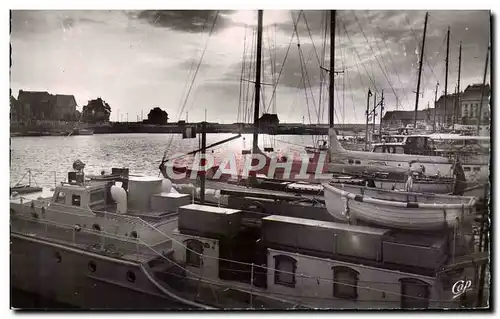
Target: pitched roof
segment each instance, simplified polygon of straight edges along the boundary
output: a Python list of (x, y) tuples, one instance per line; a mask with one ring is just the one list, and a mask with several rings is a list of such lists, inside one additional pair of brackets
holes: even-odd
[[(481, 91), (483, 86), (482, 84), (471, 84), (473, 85), (468, 85), (464, 92), (464, 97), (476, 97), (481, 95)], [(484, 96), (487, 97), (490, 95), (490, 88), (489, 84), (487, 84), (483, 87), (485, 88), (484, 92)]]
[[(383, 117), (383, 121), (398, 120), (413, 120), (414, 118), (414, 111), (387, 111)], [(425, 120), (428, 118), (428, 114), (430, 114), (431, 110), (423, 109), (425, 110), (421, 110), (417, 111), (417, 120)]]
[(30, 91), (26, 91), (20, 90), (18, 96), (18, 101), (21, 103), (27, 103), (35, 105), (38, 103), (50, 101), (53, 97), (47, 92)]
[(72, 95), (68, 95), (56, 94), (56, 104), (58, 107), (63, 106), (76, 106), (77, 104), (74, 96)]

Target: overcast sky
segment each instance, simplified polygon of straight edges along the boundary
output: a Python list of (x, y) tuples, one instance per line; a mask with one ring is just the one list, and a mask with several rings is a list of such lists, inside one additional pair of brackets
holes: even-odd
[[(208, 121), (231, 123), (246, 118), (242, 114), (251, 112), (253, 84), (246, 81), (241, 86), (242, 68), (244, 79), (254, 81), (255, 46), (253, 42), (257, 11), (199, 11), (12, 11), (11, 30), (12, 61), (11, 86), (15, 98), (20, 89), (75, 95), (80, 109), (90, 99), (101, 97), (112, 107), (112, 121), (122, 116), (134, 122), (143, 110), (144, 118), (151, 108), (158, 106), (167, 111), (173, 120), (183, 119), (187, 110), (190, 122), (203, 120), (206, 108)], [(368, 89), (377, 93), (377, 101), (384, 90), (386, 110), (414, 110), (420, 50), (425, 16), (425, 11), (337, 11), (335, 63), (335, 70), (345, 72), (335, 75), (335, 92), (336, 122), (363, 123)], [(321, 76), (326, 74), (319, 65), (329, 68), (329, 40), (327, 40), (324, 61), (323, 57), (326, 11), (273, 11), (264, 11), (263, 53), (264, 85), (262, 108), (272, 112), (275, 104), (281, 122), (308, 122), (327, 121), (325, 97), (320, 103)], [(440, 82), (439, 95), (444, 91), (445, 77), (446, 36), (447, 26), (451, 29), (448, 92), (453, 92), (457, 83), (459, 46), (462, 40), (462, 90), (469, 84), (482, 82), (490, 28), (488, 11), (430, 11), (426, 39), (419, 109), (433, 106), (436, 81)], [(273, 85), (280, 74), (273, 103)], [(193, 83), (193, 73), (199, 63), (198, 73)], [(297, 24), (298, 38), (294, 33), (294, 20)], [(302, 80), (307, 72), (306, 89)], [(200, 60), (206, 46), (206, 51), (200, 64)], [(242, 101), (246, 95), (248, 102)]]

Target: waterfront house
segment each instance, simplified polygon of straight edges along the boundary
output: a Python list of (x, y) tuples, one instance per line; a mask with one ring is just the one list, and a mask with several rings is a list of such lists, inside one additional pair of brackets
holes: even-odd
[[(481, 102), (481, 93), (483, 86), (482, 84), (474, 84), (467, 86), (460, 101), (461, 107), (461, 124), (476, 124), (479, 119), (480, 106)], [(482, 124), (488, 124), (490, 117), (489, 99), (490, 97), (490, 85), (485, 85), (481, 111), (482, 112), (481, 119)]]
[[(461, 110), (459, 106), (459, 100), (463, 97), (461, 92), (458, 94), (454, 93), (446, 95), (446, 102), (445, 100), (445, 96), (443, 95), (438, 99), (435, 106), (436, 110), (436, 121), (439, 126), (449, 127), (455, 123), (459, 123), (461, 116)], [(446, 108), (444, 107), (446, 103)]]
[(19, 90), (18, 98), (19, 110), (19, 120), (22, 122), (28, 123), (34, 120), (46, 120), (50, 119), (50, 116), (54, 107), (54, 100), (52, 95), (47, 92), (27, 91)]
[(56, 105), (56, 109), (54, 113), (54, 119), (61, 120), (66, 120), (74, 118), (76, 113), (76, 108), (77, 104), (74, 95), (69, 95), (55, 94)]
[[(414, 118), (415, 114), (414, 111), (387, 111), (384, 116), (382, 120), (383, 126), (388, 127), (397, 127), (399, 128), (414, 124)], [(417, 126), (425, 125), (430, 124), (433, 119), (433, 109), (425, 109), (423, 110), (417, 111)]]
[(73, 120), (75, 116), (77, 104), (74, 95), (64, 95), (58, 94), (54, 95), (45, 91), (41, 92), (37, 91), (29, 91), (19, 90), (18, 99), (18, 107), (17, 114), (19, 122), (29, 123), (34, 120), (42, 121)]

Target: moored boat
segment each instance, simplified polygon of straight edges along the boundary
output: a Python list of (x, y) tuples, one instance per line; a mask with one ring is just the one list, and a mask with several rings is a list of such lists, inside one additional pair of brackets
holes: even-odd
[(327, 209), (330, 214), (337, 219), (352, 222), (358, 219), (367, 222), (387, 227), (415, 230), (428, 230), (455, 227), (462, 221), (473, 217), (476, 198), (472, 197), (393, 191), (352, 185), (334, 185), (324, 184), (324, 196)]
[[(176, 194), (161, 178), (129, 175), (127, 170), (114, 169), (111, 175), (91, 177), (83, 175), (83, 163), (74, 163), (75, 172), (68, 172), (68, 181), (60, 184), (51, 193), (11, 197), (11, 281), (14, 287), (87, 308), (112, 308), (124, 309), (136, 307), (155, 309), (167, 308), (248, 308), (271, 309), (310, 308), (429, 308), (456, 307), (458, 302), (453, 299), (447, 283), (456, 279), (435, 273), (447, 264), (447, 240), (452, 237), (445, 232), (408, 235), (401, 231), (354, 225), (272, 213), (251, 215), (247, 211), (231, 208), (192, 204), (189, 195)], [(464, 242), (460, 236), (453, 244), (457, 256), (463, 253)]]

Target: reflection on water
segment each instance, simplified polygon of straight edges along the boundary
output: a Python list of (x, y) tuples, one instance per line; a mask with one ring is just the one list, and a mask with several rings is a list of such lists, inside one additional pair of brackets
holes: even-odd
[[(85, 171), (89, 174), (98, 174), (103, 170), (109, 171), (113, 167), (129, 167), (132, 174), (140, 174), (155, 175), (159, 173), (158, 167), (166, 149), (167, 157), (199, 149), (200, 139), (182, 139), (181, 135), (159, 134), (98, 134), (90, 136), (75, 136), (15, 137), (11, 139), (11, 186), (19, 181), (28, 169), (32, 170), (35, 182), (42, 186), (54, 186), (54, 180), (59, 182), (65, 179), (68, 171), (72, 169), (72, 163), (77, 159), (82, 160), (86, 165)], [(266, 147), (273, 147), (276, 153), (303, 152), (303, 146), (313, 146), (313, 136), (288, 136), (284, 135), (274, 136), (261, 135), (259, 139), (259, 146), (262, 150)], [(218, 146), (207, 151), (214, 154), (217, 162), (223, 161), (225, 155), (234, 154), (240, 164), (244, 159), (240, 152), (244, 149), (250, 149), (252, 145), (252, 135), (247, 134), (238, 139)], [(231, 134), (207, 134), (207, 145), (235, 136)], [(189, 163), (192, 158), (185, 160)], [(23, 183), (27, 181), (27, 176)]]

